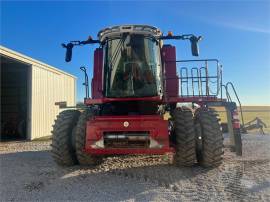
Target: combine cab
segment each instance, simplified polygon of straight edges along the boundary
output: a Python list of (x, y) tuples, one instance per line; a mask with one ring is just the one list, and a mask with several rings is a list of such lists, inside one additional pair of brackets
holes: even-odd
[(66, 61), (70, 62), (72, 55), (72, 48), (78, 45), (99, 44), (94, 53), (94, 60), (93, 77), (91, 85), (91, 99), (89, 95), (88, 75), (85, 68), (81, 67), (85, 75), (86, 96), (84, 100), (85, 106), (80, 109), (65, 110), (59, 114), (55, 123), (53, 132), (52, 149), (53, 157), (58, 164), (65, 165), (73, 165), (77, 163), (84, 165), (95, 165), (101, 163), (103, 157), (110, 155), (147, 154), (159, 154), (174, 153), (174, 161), (177, 166), (191, 166), (197, 163), (205, 167), (216, 167), (222, 163), (223, 147), (223, 138), (216, 112), (210, 108), (216, 106), (223, 106), (227, 109), (232, 149), (236, 150), (237, 154), (241, 154), (241, 141), (239, 120), (236, 116), (237, 110), (235, 103), (222, 98), (222, 77), (221, 66), (216, 59), (196, 60), (177, 60), (175, 47), (164, 43), (168, 40), (189, 40), (191, 44), (192, 56), (199, 56), (197, 43), (202, 38), (191, 35), (179, 35), (175, 36), (170, 32), (165, 37), (160, 30), (154, 27), (145, 25), (128, 25), (126, 26), (117, 26), (104, 29), (98, 33), (98, 40), (94, 40), (90, 37), (85, 41), (73, 41), (62, 46), (66, 48)]

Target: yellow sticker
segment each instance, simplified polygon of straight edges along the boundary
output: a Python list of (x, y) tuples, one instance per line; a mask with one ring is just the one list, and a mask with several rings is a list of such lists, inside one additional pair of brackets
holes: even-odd
[(165, 112), (164, 116), (163, 114), (163, 118), (164, 120), (168, 120), (172, 117), (171, 116), (169, 112)]

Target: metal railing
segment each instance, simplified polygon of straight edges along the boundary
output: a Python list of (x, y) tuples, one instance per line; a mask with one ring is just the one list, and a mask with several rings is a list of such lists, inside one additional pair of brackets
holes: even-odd
[(232, 99), (230, 93), (229, 88), (230, 86), (233, 91), (234, 95), (236, 98), (238, 102), (239, 107), (241, 116), (241, 121), (243, 126), (245, 125), (243, 115), (242, 105), (237, 93), (235, 88), (232, 82), (227, 82), (226, 85), (223, 85), (222, 83), (221, 88), (222, 86), (225, 90), (227, 99), (228, 102), (232, 102)]
[[(217, 96), (220, 94), (222, 82), (222, 67), (217, 59), (202, 59), (200, 60), (189, 60), (169, 61), (165, 62), (165, 66), (167, 62), (175, 62), (177, 66), (177, 73), (179, 77), (179, 84), (180, 88), (179, 97), (185, 97), (198, 96), (200, 97)], [(165, 79), (170, 79), (169, 77)]]

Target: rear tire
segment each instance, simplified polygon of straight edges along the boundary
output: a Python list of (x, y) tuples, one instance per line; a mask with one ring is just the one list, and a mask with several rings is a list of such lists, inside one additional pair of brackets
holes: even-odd
[(77, 122), (80, 115), (80, 112), (76, 110), (65, 110), (60, 113), (57, 117), (57, 118), (53, 127), (52, 136), (52, 156), (55, 161), (58, 165), (67, 166), (71, 166), (76, 164), (77, 162), (75, 151), (75, 149), (72, 145), (73, 128), (75, 127)]
[(176, 108), (173, 113), (174, 125), (173, 123), (174, 131), (174, 137), (175, 141), (176, 149), (175, 159), (174, 160), (177, 166), (193, 166), (196, 161), (196, 152), (195, 147), (196, 149), (195, 131), (193, 121), (193, 115), (190, 109), (186, 108), (187, 107), (183, 107), (181, 108)]
[(75, 140), (76, 152), (77, 158), (80, 164), (86, 166), (94, 166), (99, 164), (102, 162), (102, 158), (98, 156), (93, 156), (90, 154), (88, 154), (83, 151), (85, 147), (86, 133), (86, 125), (88, 120), (94, 115), (94, 111), (91, 109), (87, 109), (81, 113), (77, 126), (75, 130)]
[(206, 108), (198, 108), (195, 113), (194, 120), (196, 128), (196, 149), (197, 159), (200, 165), (204, 167), (217, 167), (222, 163), (223, 147), (223, 136), (221, 131), (220, 128), (219, 120), (215, 111), (210, 110)]

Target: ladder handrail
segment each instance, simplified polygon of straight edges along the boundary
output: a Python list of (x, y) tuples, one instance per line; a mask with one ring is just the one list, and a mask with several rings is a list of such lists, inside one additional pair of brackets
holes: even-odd
[(242, 106), (239, 98), (234, 86), (232, 82), (227, 82), (226, 85), (221, 85), (224, 87), (225, 87), (227, 99), (231, 102), (232, 100), (228, 90), (228, 88), (230, 85), (233, 90), (234, 94), (237, 99), (239, 105), (241, 116), (241, 121), (243, 126), (244, 126), (244, 122), (242, 110)]

